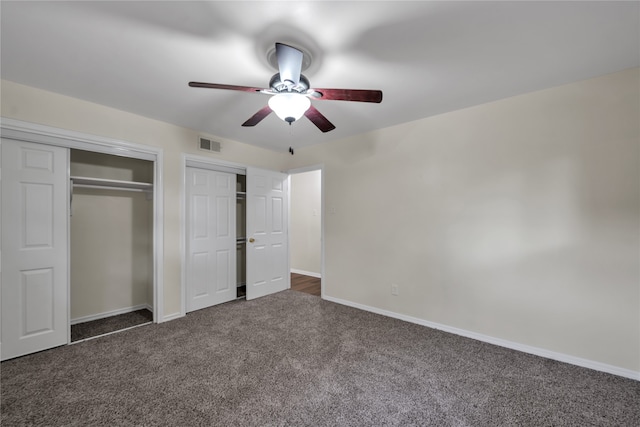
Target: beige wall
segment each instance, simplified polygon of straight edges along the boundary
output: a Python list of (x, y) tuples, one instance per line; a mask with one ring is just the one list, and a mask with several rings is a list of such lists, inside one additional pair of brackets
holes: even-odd
[[(164, 264), (164, 317), (179, 314), (181, 305), (181, 241), (180, 228), (182, 177), (181, 153), (188, 153), (206, 156), (216, 159), (276, 170), (285, 170), (286, 155), (237, 142), (216, 138), (222, 142), (222, 152), (218, 154), (210, 154), (196, 149), (198, 133), (194, 131), (122, 111), (2, 80), (1, 85), (1, 109), (0, 114), (4, 117), (141, 144), (162, 148), (164, 155)], [(211, 119), (215, 119), (214, 112)]]
[(292, 174), (290, 178), (291, 183), (290, 190), (290, 269), (321, 275), (321, 170), (316, 170), (302, 173)]
[[(144, 193), (114, 190), (74, 188), (70, 221), (70, 312), (72, 320), (142, 305), (153, 306), (152, 237), (153, 202)], [(76, 150), (71, 150), (70, 176), (77, 176), (153, 183), (153, 162)]]
[(109, 190), (107, 195), (89, 189), (78, 189), (74, 191), (73, 206), (73, 215), (70, 221), (70, 312), (72, 320), (142, 305), (153, 306), (151, 265), (152, 243), (151, 225), (152, 219), (152, 203), (141, 193)]
[[(528, 94), (417, 121), (299, 151), (291, 157), (223, 139), (223, 153), (210, 157), (278, 170), (324, 163), (325, 219), (325, 293), (331, 297), (625, 369), (640, 371), (639, 245), (640, 191), (639, 69)], [(195, 148), (196, 132), (98, 105), (2, 81), (2, 116), (163, 148), (165, 177), (164, 311), (166, 316), (180, 311), (180, 204), (182, 152), (203, 154)], [(390, 283), (399, 284), (399, 296), (391, 296)]]
[[(324, 163), (325, 205), (325, 295), (500, 339), (640, 372), (640, 288), (639, 266), (640, 230), (639, 69), (634, 69), (598, 78), (532, 93), (405, 124), (311, 148), (296, 150), (289, 168)], [(391, 296), (390, 284), (399, 284), (399, 296)]]

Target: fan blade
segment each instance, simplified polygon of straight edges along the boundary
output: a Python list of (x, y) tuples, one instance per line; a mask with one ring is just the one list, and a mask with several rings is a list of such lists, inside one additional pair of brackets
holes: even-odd
[(312, 104), (304, 114), (305, 116), (324, 133), (328, 132), (336, 128), (324, 115), (322, 115)]
[(301, 51), (293, 47), (280, 43), (276, 43), (276, 52), (281, 82), (291, 81), (295, 85), (299, 83), (302, 66), (303, 54)]
[(381, 103), (383, 95), (381, 90), (341, 89), (312, 89), (310, 94), (314, 99), (323, 100), (331, 100), (354, 101), (362, 102)]
[(265, 89), (252, 87), (231, 85), (210, 83), (196, 82), (189, 82), (189, 86), (192, 87), (204, 88), (219, 89), (232, 90), (250, 92), (260, 92)]
[(251, 127), (256, 125), (266, 117), (272, 112), (271, 108), (267, 105), (261, 109), (250, 118), (242, 124), (242, 126), (247, 127)]

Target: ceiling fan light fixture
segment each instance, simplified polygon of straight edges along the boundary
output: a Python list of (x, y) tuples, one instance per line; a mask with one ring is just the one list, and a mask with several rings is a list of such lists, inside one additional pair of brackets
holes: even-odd
[(304, 95), (296, 93), (280, 93), (271, 97), (268, 102), (269, 107), (273, 110), (280, 119), (290, 124), (300, 118), (309, 108), (311, 104), (310, 100)]
[(189, 82), (189, 87), (196, 87), (216, 89), (223, 89), (272, 95), (267, 104), (242, 124), (243, 127), (252, 127), (258, 124), (273, 111), (280, 119), (290, 124), (300, 119), (303, 114), (323, 133), (336, 129), (334, 125), (312, 105), (309, 96), (316, 100), (328, 100), (351, 101), (378, 103), (382, 102), (382, 91), (378, 90), (348, 89), (311, 89), (308, 79), (300, 73), (304, 68), (304, 52), (297, 48), (281, 43), (276, 43), (271, 59), (277, 62), (277, 68), (279, 72), (272, 76), (268, 89), (215, 83)]

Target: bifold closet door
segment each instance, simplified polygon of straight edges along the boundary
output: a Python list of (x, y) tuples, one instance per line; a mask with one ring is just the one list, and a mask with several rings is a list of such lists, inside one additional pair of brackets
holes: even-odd
[(246, 296), (249, 300), (284, 290), (290, 288), (288, 240), (288, 175), (276, 172), (254, 168), (247, 168), (247, 277)]
[(186, 213), (187, 247), (186, 285), (187, 291), (187, 312), (234, 300), (236, 295), (236, 174), (187, 167), (186, 172), (187, 183), (186, 187), (187, 199)]
[(3, 360), (67, 344), (69, 327), (68, 296), (68, 213), (69, 202), (68, 149), (64, 148), (2, 139), (1, 143), (2, 191), (1, 231), (2, 235), (2, 277), (1, 294), (2, 326), (1, 333), (2, 345), (1, 356)]

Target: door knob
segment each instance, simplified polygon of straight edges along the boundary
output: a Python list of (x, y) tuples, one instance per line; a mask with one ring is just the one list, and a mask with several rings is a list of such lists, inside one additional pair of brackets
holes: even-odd
[(255, 242), (255, 239), (253, 238), (249, 238), (249, 242), (251, 243)]

